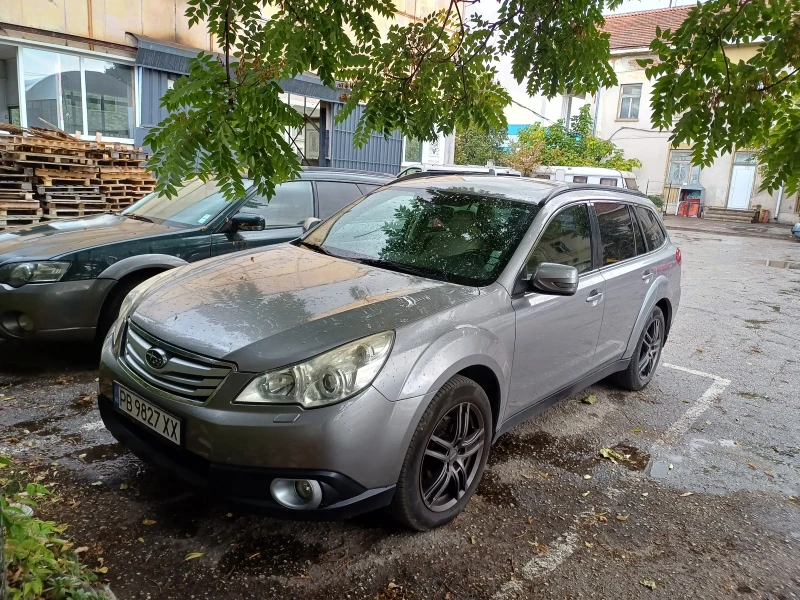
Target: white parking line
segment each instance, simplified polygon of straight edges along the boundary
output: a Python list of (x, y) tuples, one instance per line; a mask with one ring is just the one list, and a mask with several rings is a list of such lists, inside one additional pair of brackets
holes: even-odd
[(711, 374), (667, 363), (663, 363), (664, 367), (715, 380), (712, 384), (690, 408), (676, 421), (668, 428), (656, 444), (667, 444), (676, 440), (687, 432), (690, 426), (710, 407), (712, 403), (731, 382), (727, 379)]
[[(532, 581), (553, 571), (572, 555), (579, 539), (575, 532), (569, 531), (558, 538), (549, 546), (547, 552), (535, 556), (520, 569), (520, 573), (525, 579)], [(524, 587), (520, 580), (513, 580), (504, 584), (500, 590), (493, 595), (492, 600), (506, 600), (523, 595)]]

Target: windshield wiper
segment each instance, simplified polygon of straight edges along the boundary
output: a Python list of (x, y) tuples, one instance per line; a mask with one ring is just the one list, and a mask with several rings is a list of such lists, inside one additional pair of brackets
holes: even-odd
[(125, 213), (124, 216), (137, 220), (143, 221), (146, 222), (154, 223), (155, 222), (151, 219), (147, 217), (138, 214), (132, 213)]
[(419, 269), (399, 263), (382, 259), (365, 258), (357, 257), (342, 257), (355, 262), (412, 275), (448, 281), (446, 277), (439, 273), (435, 273), (427, 270)]

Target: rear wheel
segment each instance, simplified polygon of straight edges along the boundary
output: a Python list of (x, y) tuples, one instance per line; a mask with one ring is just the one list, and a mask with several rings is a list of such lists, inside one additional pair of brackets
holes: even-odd
[(457, 376), (449, 380), (438, 392), (424, 414), (415, 432), (406, 455), (391, 508), (393, 515), (406, 526), (419, 531), (427, 530), (449, 523), (463, 510), (480, 482), (488, 456), (491, 441), (492, 419), (490, 404), (484, 390), (475, 382), (465, 377)]
[(628, 366), (624, 371), (615, 374), (614, 382), (621, 387), (634, 391), (642, 389), (652, 380), (658, 364), (665, 337), (665, 321), (663, 313), (659, 307), (655, 307), (651, 313), (644, 327), (642, 334)]

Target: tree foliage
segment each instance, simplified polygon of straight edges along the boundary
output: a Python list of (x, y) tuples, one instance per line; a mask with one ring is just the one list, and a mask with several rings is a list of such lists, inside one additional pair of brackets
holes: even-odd
[(584, 105), (576, 116), (572, 116), (569, 129), (561, 119), (556, 124), (546, 127), (536, 123), (520, 131), (518, 142), (514, 145), (512, 154), (509, 158), (509, 164), (529, 175), (539, 165), (581, 166), (604, 167), (625, 170), (641, 167), (641, 162), (635, 158), (626, 159), (622, 150), (610, 141), (592, 136), (593, 122), (588, 105)]
[(381, 36), (374, 15), (390, 19), (397, 10), (391, 0), (190, 0), (186, 12), (190, 25), (204, 24), (223, 49), (223, 58), (206, 53), (191, 61), (190, 73), (165, 94), (162, 102), (171, 114), (144, 139), (154, 153), (149, 165), (158, 179), (157, 191), (172, 196), (181, 182), (194, 175), (204, 178), (219, 176), (224, 196), (232, 199), (243, 194), (242, 171), (246, 169), (261, 193), (272, 194), (276, 183), (295, 177), (300, 166), (283, 134), (286, 127), (300, 127), (303, 118), (280, 101), (278, 81), (313, 70), (328, 87), (340, 87), (346, 103), (337, 118), (344, 121), (361, 102), (366, 105), (356, 131), (356, 144), (364, 144), (372, 132), (388, 135), (398, 130), (408, 137), (424, 140), (472, 126), (485, 131), (507, 129), (503, 110), (511, 98), (497, 80), (497, 61), (509, 59), (516, 78), (527, 78), (528, 93), (554, 95), (568, 90), (589, 91), (616, 81), (610, 65), (607, 35), (600, 32), (604, 11), (618, 6), (622, 0), (502, 0), (496, 19), (489, 21), (477, 14), (467, 15), (477, 0), (452, 0), (447, 7), (407, 25), (394, 24)]
[[(664, 128), (674, 128), (673, 144), (692, 143), (694, 164), (708, 165), (719, 155), (737, 149), (759, 149), (763, 175), (763, 187), (772, 191), (784, 183), (791, 194), (800, 190), (800, 154), (797, 150), (800, 134), (800, 0), (709, 0), (692, 8), (683, 24), (675, 30), (659, 30), (650, 48), (657, 54), (657, 60), (641, 61), (649, 77), (656, 79), (652, 104), (654, 125)], [(744, 47), (755, 44), (752, 58), (737, 61), (730, 56), (733, 48)]]
[[(243, 194), (242, 173), (246, 169), (261, 193), (272, 194), (277, 183), (295, 177), (300, 167), (284, 130), (303, 125), (303, 117), (280, 100), (279, 81), (313, 70), (327, 86), (340, 89), (345, 106), (336, 117), (344, 121), (361, 102), (365, 106), (356, 131), (355, 143), (364, 144), (372, 133), (389, 135), (398, 130), (410, 139), (433, 140), (440, 131), (449, 134), (455, 130), (504, 131), (507, 126), (503, 112), (511, 97), (497, 82), (497, 66), (503, 60), (531, 95), (591, 92), (615, 85), (607, 34), (602, 32), (603, 13), (617, 7), (622, 0), (498, 0), (496, 17), (488, 19), (475, 12), (479, 0), (455, 0), (421, 20), (380, 32), (375, 18), (391, 19), (397, 10), (393, 0), (187, 0), (189, 24), (205, 26), (224, 51), (222, 57), (205, 53), (192, 60), (188, 77), (179, 80), (162, 99), (171, 116), (150, 132), (145, 141), (155, 151), (150, 166), (159, 180), (157, 191), (171, 195), (188, 176), (220, 177), (225, 197), (234, 198)], [(648, 65), (648, 74), (658, 79), (653, 105), (655, 125), (668, 129), (675, 123), (674, 143), (693, 142), (696, 162), (707, 165), (719, 153), (746, 146), (760, 148), (767, 186), (773, 188), (785, 180), (795, 190), (800, 176), (800, 153), (794, 152), (800, 132), (800, 92), (797, 75), (800, 62), (800, 0), (710, 0), (692, 9), (685, 24), (673, 32), (661, 32), (652, 47), (659, 60)], [(726, 44), (745, 44), (764, 40), (755, 57), (742, 63), (727, 59)], [(602, 145), (591, 149), (587, 140), (582, 152), (615, 164), (622, 156), (604, 154)], [(569, 164), (569, 156), (556, 162)]]
[(508, 154), (507, 143), (508, 135), (505, 130), (492, 130), (485, 132), (473, 126), (463, 129), (457, 129), (455, 139), (455, 163), (462, 165), (485, 165), (490, 161), (497, 165), (504, 165)]

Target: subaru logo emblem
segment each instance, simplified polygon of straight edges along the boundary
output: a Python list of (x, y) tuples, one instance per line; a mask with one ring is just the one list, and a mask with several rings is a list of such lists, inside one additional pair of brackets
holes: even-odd
[(153, 347), (147, 350), (145, 357), (148, 366), (155, 370), (160, 370), (166, 367), (169, 359), (167, 353), (162, 349)]

